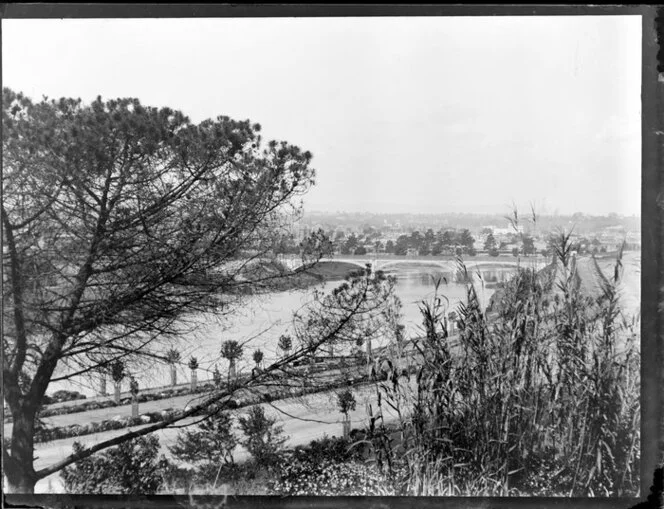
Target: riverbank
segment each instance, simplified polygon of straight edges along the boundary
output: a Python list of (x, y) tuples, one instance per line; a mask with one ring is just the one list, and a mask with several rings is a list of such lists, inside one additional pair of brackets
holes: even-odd
[[(387, 266), (386, 271), (392, 272), (404, 266), (410, 267), (415, 266), (423, 268), (432, 267), (439, 269), (445, 264), (455, 268), (460, 258), (451, 255), (439, 256), (393, 256), (384, 254), (377, 257), (350, 255), (339, 255), (340, 259), (331, 258), (318, 261), (309, 268), (302, 271), (292, 271), (282, 259), (257, 261), (251, 268), (251, 278), (262, 282), (251, 290), (242, 290), (248, 294), (268, 292), (280, 292), (305, 289), (327, 282), (342, 280), (361, 270), (367, 265), (375, 262), (379, 270), (385, 270), (381, 267)], [(540, 255), (525, 257), (476, 255), (462, 260), (470, 272), (480, 266), (491, 271), (500, 270), (506, 270), (525, 264), (542, 264), (547, 261)], [(300, 264), (299, 260), (295, 265)]]
[(254, 271), (253, 277), (264, 280), (263, 289), (272, 292), (281, 292), (306, 289), (325, 282), (342, 280), (362, 269), (358, 265), (341, 261), (324, 261), (316, 263), (309, 269), (299, 272), (293, 272), (284, 264), (278, 261), (270, 261), (261, 263)]

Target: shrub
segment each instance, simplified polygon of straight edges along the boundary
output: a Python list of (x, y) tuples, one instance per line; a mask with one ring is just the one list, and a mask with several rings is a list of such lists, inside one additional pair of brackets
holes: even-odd
[(176, 442), (170, 449), (171, 453), (178, 459), (191, 463), (209, 463), (217, 466), (221, 463), (234, 464), (233, 452), (238, 443), (237, 439), (232, 431), (232, 418), (226, 413), (221, 412), (207, 418), (197, 426), (195, 430), (186, 430), (178, 434)]
[(255, 406), (250, 408), (247, 414), (238, 418), (238, 423), (244, 435), (244, 439), (241, 442), (248, 450), (257, 465), (262, 465), (269, 466), (275, 463), (278, 459), (278, 453), (282, 448), (287, 439), (284, 435), (282, 426), (278, 426), (276, 418), (268, 417), (262, 406)]
[(59, 390), (52, 394), (48, 399), (47, 404), (69, 401), (84, 399), (86, 399), (86, 396), (76, 391)]
[[(64, 488), (67, 493), (98, 494), (109, 493), (116, 492), (117, 488), (112, 477), (108, 474), (114, 469), (107, 454), (101, 454), (99, 455), (94, 455), (76, 462), (71, 466), (65, 467), (60, 474), (64, 482)], [(85, 448), (78, 442), (73, 442), (73, 454), (80, 452)]]
[(269, 483), (268, 488), (270, 492), (276, 495), (293, 496), (385, 496), (398, 494), (393, 487), (375, 465), (356, 462), (341, 463), (327, 459), (316, 462), (298, 459), (290, 459), (288, 463), (284, 463), (276, 480)]
[[(137, 494), (155, 494), (162, 484), (169, 465), (165, 457), (158, 458), (159, 446), (159, 441), (156, 436), (150, 435), (131, 440), (98, 454), (79, 461), (61, 471), (65, 486), (65, 490), (69, 493), (99, 494), (106, 493)], [(73, 445), (73, 452), (77, 453), (84, 448), (76, 441)]]
[(351, 440), (339, 437), (330, 437), (326, 435), (323, 438), (311, 441), (307, 446), (299, 446), (294, 449), (292, 454), (299, 460), (315, 463), (323, 461), (344, 462), (361, 459), (360, 449)]

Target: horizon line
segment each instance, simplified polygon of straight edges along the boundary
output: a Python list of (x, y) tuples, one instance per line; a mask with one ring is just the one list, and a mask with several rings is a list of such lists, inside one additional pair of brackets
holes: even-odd
[[(406, 215), (429, 216), (461, 215), (484, 216), (499, 216), (508, 217), (506, 212), (465, 212), (461, 211), (457, 212), (449, 212), (395, 211), (386, 212), (366, 210), (362, 211), (336, 210), (311, 209), (303, 209), (303, 214), (349, 214), (364, 215), (368, 214), (375, 215)], [(615, 216), (619, 218), (641, 218), (641, 213), (626, 214), (617, 212), (599, 213), (594, 213), (577, 211), (570, 213), (536, 213), (537, 217), (572, 217), (577, 214), (587, 217), (608, 217)], [(523, 217), (531, 217), (531, 214), (525, 213)]]

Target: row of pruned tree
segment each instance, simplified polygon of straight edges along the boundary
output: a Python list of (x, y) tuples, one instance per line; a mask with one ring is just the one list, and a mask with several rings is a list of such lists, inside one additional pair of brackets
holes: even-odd
[[(116, 385), (116, 403), (119, 403), (119, 387), (121, 383), (127, 377), (126, 364), (121, 360), (117, 360), (108, 367), (103, 367), (99, 369), (101, 379), (100, 386), (100, 394), (106, 396), (106, 380), (109, 375)], [(232, 379), (236, 378), (236, 364), (243, 354), (243, 347), (236, 341), (230, 340), (223, 343), (220, 352), (223, 358), (229, 360), (229, 373), (228, 378)], [(181, 354), (177, 349), (171, 348), (164, 357), (165, 362), (170, 366), (170, 374), (171, 386), (177, 386), (177, 366), (181, 361)], [(192, 392), (196, 390), (198, 378), (197, 373), (199, 366), (199, 362), (196, 356), (191, 356), (187, 364), (191, 372), (190, 383)], [(264, 353), (259, 349), (255, 349), (252, 356), (256, 368), (260, 370), (264, 357)], [(214, 369), (218, 372), (216, 364)]]

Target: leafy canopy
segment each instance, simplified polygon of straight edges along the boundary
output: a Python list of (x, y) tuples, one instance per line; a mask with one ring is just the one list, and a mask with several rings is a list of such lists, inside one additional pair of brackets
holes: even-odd
[[(34, 417), (50, 383), (90, 373), (121, 359), (134, 369), (162, 356), (163, 342), (157, 340), (189, 330), (188, 316), (202, 311), (229, 312), (250, 292), (269, 291), (283, 274), (261, 270), (263, 260), (271, 255), (275, 239), (286, 230), (300, 210), (297, 200), (313, 183), (312, 154), (286, 142), (261, 142), (260, 125), (221, 116), (194, 124), (179, 110), (143, 106), (137, 98), (97, 99), (90, 104), (71, 98), (35, 101), (6, 87), (3, 91), (3, 160), (1, 213), (3, 242), (3, 375), (5, 398), (14, 419), (10, 449), (4, 453), (11, 486), (27, 489), (49, 469), (33, 472)], [(315, 260), (325, 237), (320, 234), (307, 244), (306, 260)]]
[[(312, 185), (311, 154), (285, 142), (262, 144), (259, 125), (222, 116), (195, 124), (178, 110), (143, 106), (137, 99), (97, 100), (87, 105), (76, 99), (43, 100), (38, 103), (7, 88), (3, 89), (3, 195), (2, 214), (4, 241), (4, 369), (10, 385), (23, 369), (32, 379), (39, 369), (39, 381), (31, 390), (30, 399), (39, 400), (60, 360), (65, 359), (78, 372), (128, 352), (145, 352), (156, 335), (178, 332), (187, 313), (206, 310), (225, 311), (247, 287), (268, 288), (270, 283), (257, 275), (251, 263), (239, 266), (234, 261), (267, 254), (274, 231), (285, 223), (285, 216), (299, 210), (293, 200)], [(14, 394), (10, 405), (19, 403)]]

